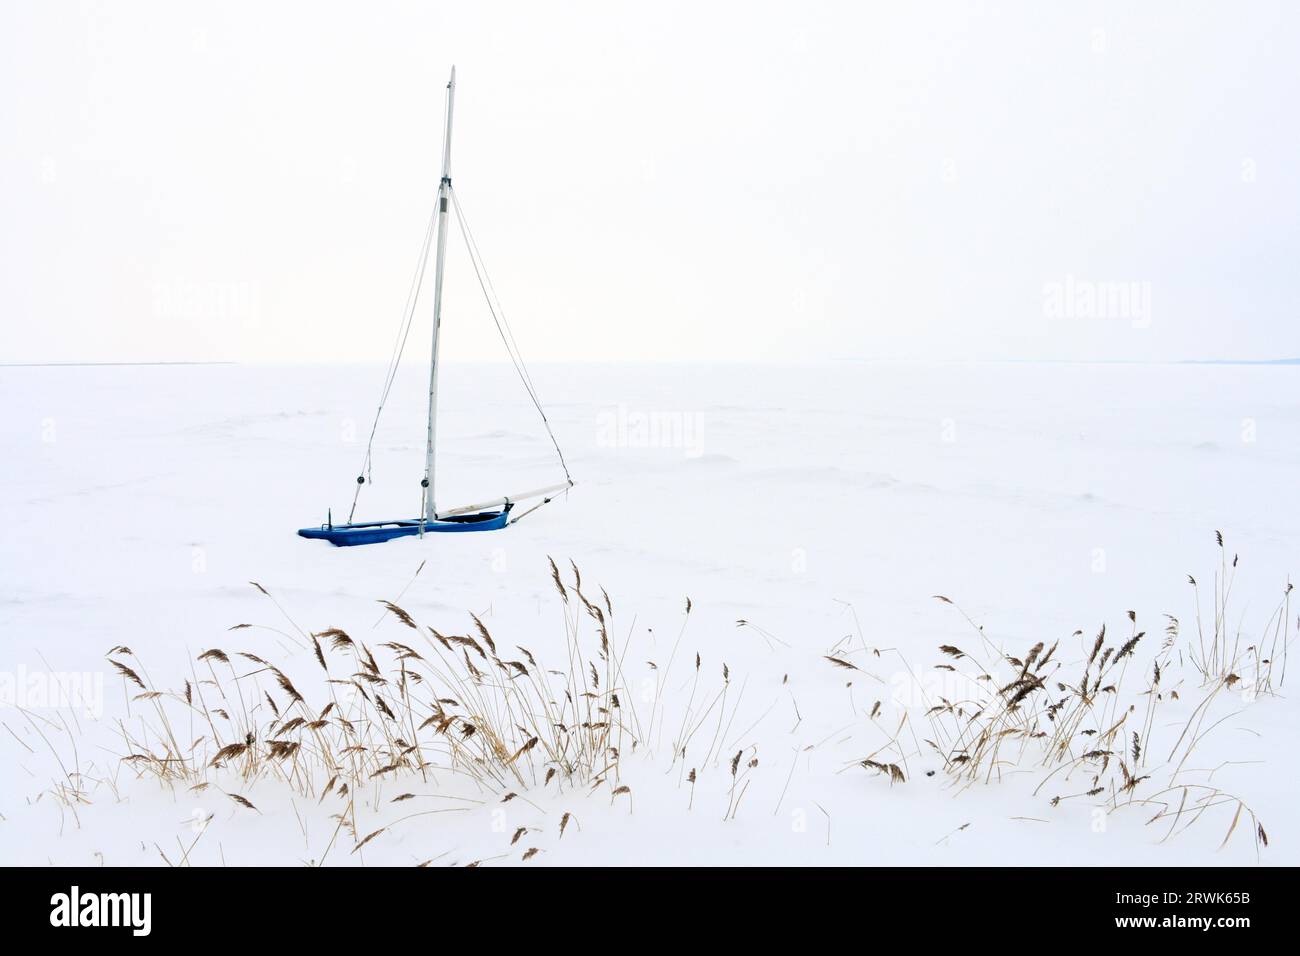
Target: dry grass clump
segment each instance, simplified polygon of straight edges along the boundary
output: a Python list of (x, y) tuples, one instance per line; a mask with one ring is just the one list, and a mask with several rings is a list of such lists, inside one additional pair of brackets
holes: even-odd
[[(1019, 655), (1005, 653), (962, 611), (979, 639), (970, 649), (944, 644), (939, 649), (947, 660), (935, 666), (964, 681), (965, 691), (954, 699), (941, 696), (929, 703), (926, 715), (933, 734), (924, 742), (942, 759), (945, 772), (961, 786), (1000, 779), (1007, 771), (1034, 767), (1046, 772), (1033, 793), (1049, 795), (1052, 807), (1071, 799), (1093, 799), (1109, 813), (1139, 805), (1158, 809), (1147, 824), (1169, 823), (1162, 842), (1185, 831), (1217, 806), (1235, 808), (1223, 842), (1230, 838), (1244, 815), (1250, 816), (1256, 847), (1268, 845), (1266, 831), (1245, 801), (1208, 783), (1188, 780), (1188, 760), (1199, 743), (1228, 716), (1214, 716), (1214, 704), (1234, 689), (1249, 702), (1259, 693), (1270, 693), (1284, 681), (1286, 647), (1290, 640), (1288, 596), (1270, 620), (1266, 636), (1272, 637), (1267, 655), (1256, 645), (1240, 648), (1239, 632), (1230, 643), (1224, 636), (1230, 577), (1217, 589), (1213, 634), (1186, 650), (1191, 666), (1203, 679), (1201, 698), (1173, 740), (1157, 740), (1157, 712), (1179, 698), (1180, 681), (1171, 684), (1170, 676), (1183, 662), (1178, 622), (1169, 616), (1160, 645), (1145, 653), (1155, 641), (1139, 628), (1135, 611), (1127, 612), (1129, 628), (1121, 637), (1109, 636), (1104, 625), (1090, 641), (1076, 630), (1065, 648), (1079, 642), (1086, 651), (1081, 659), (1067, 663), (1061, 642), (1037, 642)], [(1076, 793), (1063, 785), (1078, 777), (1084, 781)], [(1280, 649), (1283, 665), (1275, 671), (1273, 662)]]
[[(364, 636), (334, 627), (312, 632), (299, 627), (265, 587), (253, 584), (284, 616), (288, 626), (268, 629), (298, 649), (283, 660), (232, 645), (202, 651), (179, 683), (159, 685), (130, 647), (114, 646), (107, 656), (125, 691), (128, 717), (116, 722), (121, 765), (168, 787), (220, 793), (248, 813), (259, 813), (253, 786), (270, 783), (336, 810), (322, 862), (341, 834), (356, 854), (403, 821), (429, 813), (464, 812), (468, 805), (530, 804), (545, 816), (538, 792), (601, 791), (620, 814), (644, 799), (622, 775), (631, 754), (663, 755), (688, 812), (713, 793), (724, 820), (734, 820), (761, 768), (752, 732), (788, 695), (796, 734), (805, 719), (784, 676), (772, 705), (743, 730), (732, 730), (746, 691), (727, 665), (683, 646), (692, 608), (689, 598), (667, 656), (638, 645), (632, 626), (615, 634), (615, 611), (604, 589), (585, 587), (577, 565), (563, 575), (552, 560), (549, 571), (562, 615), (564, 640), (558, 667), (549, 667), (535, 649), (508, 641), (471, 613), (461, 633), (445, 633), (421, 623), (396, 601), (383, 601), (380, 622)], [(845, 679), (848, 707), (887, 739), (871, 753), (856, 752), (845, 768), (873, 775), (878, 794), (915, 787), (916, 759), (933, 752), (958, 791), (1029, 771), (1036, 775), (1034, 794), (1055, 808), (1078, 800), (1107, 815), (1135, 809), (1169, 841), (1203, 820), (1223, 820), (1225, 845), (1248, 819), (1257, 853), (1269, 838), (1255, 811), (1189, 758), (1229, 716), (1222, 704), (1237, 696), (1247, 704), (1283, 689), (1291, 627), (1288, 584), (1261, 637), (1247, 644), (1228, 623), (1228, 603), (1238, 562), (1225, 554), (1215, 581), (1214, 616), (1191, 637), (1168, 615), (1150, 634), (1131, 610), (1121, 634), (1099, 630), (1007, 651), (946, 597), (971, 628), (972, 640), (938, 645), (941, 693), (923, 693), (924, 705), (904, 707), (886, 729), (881, 699), (853, 697), (874, 680), (869, 661), (896, 656), (917, 688), (923, 686), (899, 648), (868, 648), (861, 629), (820, 653), (816, 664)], [(51, 794), (73, 817), (90, 800), (87, 771), (77, 761), (79, 730), (33, 715), (35, 733), (66, 733), (73, 750), (67, 763), (47, 739), (62, 773)], [(557, 832), (549, 825), (514, 827), (502, 854), (525, 862), (546, 851), (539, 834)], [(842, 733), (836, 730), (795, 752), (773, 813), (779, 812), (801, 756)], [(774, 653), (809, 654), (742, 618)], [(581, 830), (577, 817), (565, 806), (556, 841)], [(461, 802), (455, 809), (414, 810), (418, 797)], [(192, 845), (179, 847), (178, 863), (186, 863)], [(231, 627), (230, 640), (254, 626)]]
[[(563, 607), (565, 650), (561, 668), (550, 669), (527, 646), (506, 644), (472, 613), (465, 633), (445, 633), (421, 624), (397, 603), (383, 600), (385, 641), (373, 641), (334, 627), (310, 633), (285, 614), (290, 629), (276, 632), (303, 649), (290, 668), (248, 650), (212, 648), (197, 655), (186, 680), (165, 690), (140, 675), (145, 669), (128, 647), (114, 647), (107, 657), (127, 688), (132, 718), (117, 723), (127, 762), (140, 775), (196, 790), (222, 783), (230, 790), (273, 779), (303, 798), (344, 800), (340, 826), (353, 832), (356, 850), (383, 831), (358, 834), (352, 794), (376, 782), (410, 779), (438, 786), (446, 773), (508, 802), (535, 788), (609, 785), (611, 802), (623, 800), (631, 811), (632, 791), (619, 777), (624, 758), (642, 748), (653, 752), (668, 724), (674, 765), (686, 759), (698, 734), (709, 741), (708, 752), (694, 753), (698, 772), (721, 763), (725, 732), (739, 704), (727, 705), (731, 674), (725, 662), (713, 692), (699, 653), (693, 655), (692, 693), (684, 709), (670, 719), (661, 693), (677, 658), (692, 607), (688, 598), (681, 627), (666, 665), (640, 660), (656, 684), (648, 713), (639, 710), (625, 666), (633, 636), (630, 628), (618, 647), (611, 632), (614, 610), (608, 594), (586, 592), (576, 564), (567, 583), (552, 560), (549, 571)], [(734, 816), (745, 784), (731, 761), (726, 816)], [(227, 794), (243, 806), (256, 809), (244, 796)]]
[[(1292, 585), (1287, 581), (1281, 598), (1266, 622), (1260, 636), (1253, 642), (1242, 646), (1243, 637), (1240, 625), (1233, 627), (1228, 618), (1228, 605), (1238, 568), (1239, 556), (1234, 553), (1229, 561), (1222, 532), (1215, 531), (1221, 565), (1213, 572), (1213, 613), (1208, 624), (1202, 616), (1200, 586), (1194, 576), (1188, 574), (1188, 581), (1194, 589), (1196, 608), (1196, 644), (1188, 647), (1187, 654), (1193, 666), (1208, 685), (1220, 680), (1243, 681), (1254, 695), (1273, 693), (1284, 684), (1292, 621), (1289, 602)], [(1178, 621), (1170, 619), (1176, 637)]]

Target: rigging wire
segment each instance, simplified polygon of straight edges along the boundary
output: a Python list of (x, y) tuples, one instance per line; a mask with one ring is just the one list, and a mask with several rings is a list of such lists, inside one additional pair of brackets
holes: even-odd
[(408, 294), (401, 324), (394, 345), (375, 417), (370, 431), (347, 522), (352, 523), (362, 485), (369, 480), (373, 446), (379, 420), (394, 383), (402, 354), (412, 326), (415, 310), (427, 265), (429, 251), (436, 226), (437, 204), (430, 217), (421, 248), (421, 252)]
[[(450, 179), (445, 180), (475, 272), (497, 329), (513, 365), (542, 420), (569, 485), (574, 484), (567, 465), (519, 349), (466, 220), (457, 195), (450, 187)], [(402, 355), (411, 330), (433, 239), (436, 233), (440, 209), (436, 204), (426, 229), (416, 270), (408, 293), (403, 320), (399, 327), (355, 488), (348, 520), (350, 525), (355, 514), (361, 487), (370, 480), (374, 441), (379, 421), (393, 386)], [(553, 495), (517, 516), (510, 523), (553, 500)], [(444, 106), (444, 128), (448, 123), (450, 96)]]
[(497, 329), (513, 365), (542, 420), (568, 482), (572, 485), (572, 479), (563, 454), (538, 396), (502, 308), (465, 217), (455, 189), (449, 189), (459, 225), (477, 277)]
[[(394, 382), (401, 358), (413, 321), (415, 308), (427, 266), (429, 251), (435, 231), (440, 204), (436, 203), (431, 213), (404, 311), (405, 315), (403, 323), (399, 325), (399, 330), (385, 378), (385, 382), (367, 443), (366, 450), (354, 490), (354, 495), (349, 514), (348, 523), (352, 522), (362, 485), (371, 478), (371, 468), (373, 445), (378, 423)], [(443, 127), (447, 125), (447, 114), (450, 104), (449, 98), (444, 104)]]
[[(504, 325), (505, 333), (510, 339), (506, 344), (508, 354), (513, 349), (514, 354), (520, 356), (517, 368), (521, 368), (526, 388), (535, 395), (536, 391), (532, 384), (531, 378), (524, 364), (511, 328), (506, 318), (493, 284), (484, 264), (479, 279), (481, 288), (486, 285), (484, 291), (490, 310), (495, 303), (494, 321), (499, 316), (498, 332)], [(453, 199), (462, 233), (470, 250), (471, 260), (482, 264), (483, 260), (458, 200), (453, 190)]]
[[(525, 390), (540, 416), (568, 482), (572, 485), (572, 479), (565, 459), (539, 397), (480, 253), (455, 191), (449, 190), (458, 222), (478, 280), (499, 335)], [(426, 229), (417, 266), (410, 285), (401, 323), (394, 344), (375, 416), (369, 435), (348, 518), (349, 523), (353, 521), (361, 488), (370, 478), (373, 449), (378, 423), (390, 394), (413, 323), (415, 311), (428, 263), (429, 253), (436, 230), (438, 212), (436, 205)], [(515, 520), (554, 499), (547, 499), (518, 516)]]

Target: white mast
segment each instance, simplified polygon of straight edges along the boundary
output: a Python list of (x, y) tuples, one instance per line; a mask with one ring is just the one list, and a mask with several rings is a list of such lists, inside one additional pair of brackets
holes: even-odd
[(450, 169), (451, 136), (455, 81), (455, 70), (454, 65), (447, 86), (446, 119), (442, 176), (438, 194), (438, 232), (434, 296), (433, 330), (428, 412), (426, 462), (423, 481), (424, 495), (422, 520), (434, 520), (436, 516), (434, 488), (434, 463), (437, 401), (437, 381), (442, 291), (448, 224), (448, 208), (451, 188)]

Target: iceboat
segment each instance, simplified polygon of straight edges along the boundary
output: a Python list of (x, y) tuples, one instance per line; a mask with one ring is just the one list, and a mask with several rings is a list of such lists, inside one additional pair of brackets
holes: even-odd
[[(451, 138), (455, 85), (454, 66), (447, 86), (442, 171), (435, 208), (429, 222), (367, 446), (347, 522), (335, 525), (329, 511), (326, 522), (316, 527), (300, 528), (297, 535), (308, 539), (323, 540), (337, 546), (357, 546), (434, 533), (502, 530), (574, 486), (573, 480), (496, 296), (452, 185), (450, 172)], [(531, 402), (536, 407), (564, 474), (564, 481), (538, 489), (460, 507), (438, 509), (435, 499), (436, 434), (440, 328), (449, 213), (453, 212), (499, 336)], [(375, 431), (389, 395), (418, 304), (431, 246), (436, 238), (436, 261), (433, 289), (433, 325), (424, 472), (420, 481), (422, 510), (418, 517), (389, 520), (353, 521), (361, 489), (369, 482)], [(518, 503), (534, 499), (542, 499), (521, 511), (515, 510)]]

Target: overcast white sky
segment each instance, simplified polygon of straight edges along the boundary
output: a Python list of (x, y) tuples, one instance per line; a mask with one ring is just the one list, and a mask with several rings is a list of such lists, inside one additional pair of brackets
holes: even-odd
[[(172, 360), (323, 361), (386, 360), (437, 185), (443, 88), (451, 64), (459, 68), (453, 179), (526, 357), (533, 359), (818, 359), (842, 357), (1258, 358), (1300, 355), (1300, 105), (1300, 5), (1293, 3), (566, 3), (115, 3), (1, 0), (0, 30), (0, 362)], [(448, 358), (501, 358), (458, 238), (453, 237), (444, 330)], [(1053, 317), (1045, 304), (1052, 290), (1131, 281), (1148, 301), (1145, 317)], [(422, 304), (413, 353), (427, 353), (429, 308)]]

